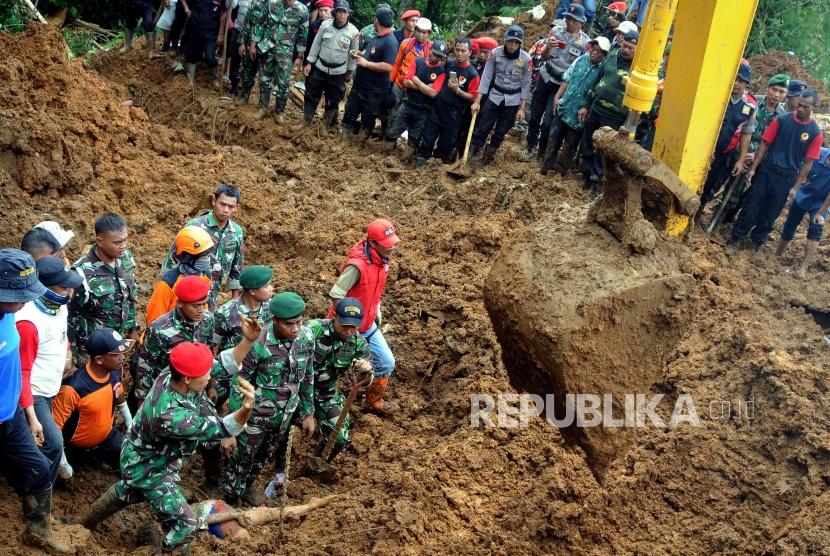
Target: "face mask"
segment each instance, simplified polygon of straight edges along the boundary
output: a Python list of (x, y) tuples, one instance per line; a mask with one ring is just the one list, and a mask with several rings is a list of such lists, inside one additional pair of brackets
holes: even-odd
[(208, 257), (204, 257), (199, 259), (193, 264), (193, 268), (202, 274), (209, 275), (211, 271), (210, 261)]
[(46, 293), (43, 296), (44, 299), (50, 303), (57, 305), (66, 305), (70, 301), (71, 297), (70, 295), (61, 295), (57, 293), (50, 289), (47, 289)]

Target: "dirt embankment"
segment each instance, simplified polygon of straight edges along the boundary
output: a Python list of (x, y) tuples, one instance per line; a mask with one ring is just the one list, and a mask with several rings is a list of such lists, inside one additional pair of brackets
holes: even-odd
[(819, 100), (818, 111), (826, 113), (830, 110), (830, 97), (823, 82), (809, 74), (802, 64), (799, 58), (782, 51), (770, 51), (766, 53), (750, 57), (748, 61), (752, 68), (752, 82), (750, 88), (753, 93), (765, 94), (769, 78), (776, 74), (783, 73), (789, 75), (791, 79), (799, 79), (806, 82), (810, 88), (816, 90), (819, 94)]
[[(513, 231), (550, 216), (569, 226), (584, 226), (584, 197), (575, 179), (543, 178), (530, 165), (515, 162), (515, 146), (506, 144), (493, 167), (467, 182), (449, 180), (438, 163), (417, 172), (370, 146), (343, 145), (322, 135), (317, 126), (303, 132), (252, 119), (255, 107), (235, 107), (207, 87), (203, 70), (195, 91), (188, 91), (183, 76), (168, 75), (165, 60), (144, 61), (140, 53), (102, 56), (93, 71), (63, 59), (59, 35), (37, 26), (23, 36), (0, 36), (0, 125), (0, 210), (5, 216), (1, 244), (13, 246), (33, 223), (50, 216), (77, 231), (69, 251), (77, 257), (99, 211), (118, 210), (129, 219), (143, 296), (156, 278), (158, 264), (178, 226), (203, 206), (218, 181), (239, 184), (244, 196), (238, 218), (248, 234), (247, 260), (274, 266), (276, 287), (296, 290), (309, 300), (309, 317), (323, 314), (326, 293), (347, 250), (370, 219), (383, 214), (396, 222), (403, 240), (383, 303), (387, 334), (399, 364), (391, 384), (392, 410), (387, 417), (357, 416), (353, 434), (357, 454), (342, 455), (340, 476), (330, 484), (299, 476), (289, 490), (292, 503), (311, 495), (337, 494), (336, 503), (279, 532), (265, 527), (241, 545), (202, 539), (196, 544), (196, 553), (246, 554), (284, 549), (293, 553), (440, 553), (761, 552), (800, 553), (828, 545), (827, 512), (822, 495), (830, 478), (826, 349), (819, 326), (797, 304), (830, 308), (830, 297), (817, 277), (804, 284), (771, 259), (753, 267), (743, 253), (728, 257), (719, 244), (694, 236), (689, 242), (697, 288), (683, 303), (693, 323), (674, 331), (678, 338), (649, 394), (692, 393), (705, 426), (634, 430), (628, 451), (610, 464), (601, 484), (595, 478), (582, 451), (538, 418), (523, 429), (470, 428), (470, 396), (513, 391), (481, 294), (492, 260)], [(135, 550), (135, 529), (152, 520), (145, 505), (112, 517), (81, 552), (88, 555), (128, 553)], [(116, 478), (96, 467), (81, 467), (73, 483), (56, 491), (56, 515), (76, 516)], [(9, 486), (0, 480), (2, 526), (11, 552), (26, 553), (15, 541), (21, 529), (18, 504)], [(578, 282), (580, 258), (600, 259), (605, 255), (589, 248), (578, 254), (565, 244), (551, 247), (568, 253), (573, 261), (573, 296), (577, 299), (590, 284)], [(195, 490), (202, 469), (196, 457), (184, 473), (184, 484)], [(312, 447), (307, 441), (295, 446), (294, 473), (299, 472)], [(710, 401), (731, 400), (733, 410), (712, 415)], [(748, 400), (754, 403), (753, 419), (733, 409)], [(830, 258), (822, 248), (816, 270), (827, 271)], [(299, 111), (289, 107), (289, 123), (299, 122)], [(142, 107), (122, 106), (130, 98)]]

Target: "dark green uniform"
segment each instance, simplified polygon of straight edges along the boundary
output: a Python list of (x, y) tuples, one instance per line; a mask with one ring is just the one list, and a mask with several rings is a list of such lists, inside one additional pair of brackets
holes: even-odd
[[(245, 432), (239, 435), (237, 450), (227, 463), (223, 492), (230, 497), (241, 496), (248, 485), (256, 479), (265, 463), (274, 453), (277, 443), (284, 439), (296, 410), (302, 418), (314, 414), (314, 375), (313, 370), (314, 348), (314, 338), (310, 329), (306, 326), (301, 327), (298, 337), (293, 341), (276, 339), (273, 324), (264, 329), (260, 337), (253, 345), (238, 371), (239, 376), (249, 381), (256, 388), (256, 401)], [(228, 406), (234, 411), (241, 406), (242, 396), (233, 388)], [(226, 371), (233, 375), (237, 374), (237, 369), (226, 367)], [(231, 358), (223, 363), (232, 365), (236, 362)]]
[[(257, 319), (264, 329), (271, 318), (268, 303), (263, 303), (258, 311), (252, 311), (244, 304), (242, 295), (227, 302), (218, 309), (214, 315), (214, 329), (212, 343), (220, 351), (234, 348), (243, 338), (240, 315)], [(230, 396), (231, 376), (222, 366), (216, 366), (211, 374), (215, 381), (215, 388), (218, 394), (217, 407), (221, 406)]]
[(206, 527), (200, 513), (188, 504), (177, 485), (184, 458), (192, 455), (200, 444), (238, 434), (242, 427), (235, 422), (233, 414), (221, 419), (214, 413), (204, 416), (204, 405), (200, 403), (200, 395), (194, 392), (183, 395), (170, 387), (170, 373), (165, 371), (154, 383), (145, 402), (138, 411), (122, 448), (120, 462), (122, 478), (115, 486), (116, 495), (125, 505), (147, 500), (153, 513), (161, 520), (164, 536), (162, 549), (171, 550), (178, 545), (188, 542), (197, 531)]
[[(208, 298), (209, 311), (214, 311), (219, 293), (223, 284), (227, 279), (227, 287), (232, 290), (241, 289), (238, 280), (244, 265), (244, 231), (235, 221), (229, 220), (224, 228), (220, 227), (214, 216), (213, 211), (188, 221), (185, 226), (196, 225), (206, 230), (213, 240), (215, 245), (210, 249), (211, 279), (211, 288)], [(166, 271), (176, 267), (173, 257), (176, 245), (172, 245), (162, 266), (162, 277)]]
[(169, 351), (181, 342), (199, 342), (212, 346), (214, 327), (214, 320), (212, 314), (205, 312), (201, 321), (197, 322), (185, 321), (178, 309), (174, 309), (155, 320), (146, 332), (138, 356), (138, 377), (135, 387), (135, 397), (139, 403), (146, 398), (157, 377), (169, 369)]
[(68, 305), (68, 334), (76, 361), (86, 358), (85, 343), (90, 333), (100, 328), (109, 327), (123, 335), (137, 326), (136, 311), (137, 288), (135, 277), (135, 263), (131, 253), (128, 249), (121, 259), (116, 259), (113, 266), (108, 265), (97, 256), (94, 245), (88, 253), (76, 261), (73, 265), (83, 273), (86, 279), (87, 289), (79, 288)]
[[(344, 375), (350, 368), (354, 360), (369, 359), (371, 354), (365, 338), (357, 334), (348, 340), (342, 340), (334, 330), (334, 321), (328, 319), (322, 320), (311, 320), (306, 324), (311, 330), (315, 341), (314, 358), (314, 399), (315, 417), (319, 425), (323, 439), (326, 440), (334, 428), (345, 403), (345, 396), (337, 387), (338, 378)], [(336, 439), (337, 444), (344, 445), (350, 440), (349, 431), (350, 420), (347, 415)]]

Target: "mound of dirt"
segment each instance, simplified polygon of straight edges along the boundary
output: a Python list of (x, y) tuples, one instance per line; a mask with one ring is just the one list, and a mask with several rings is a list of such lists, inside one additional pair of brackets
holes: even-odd
[(782, 51), (770, 51), (766, 53), (750, 57), (748, 61), (752, 67), (752, 81), (750, 90), (764, 95), (767, 88), (767, 82), (773, 75), (784, 73), (795, 79), (799, 79), (806, 82), (808, 86), (819, 93), (819, 104), (818, 111), (825, 112), (830, 111), (830, 97), (823, 82), (813, 76), (806, 70), (798, 57)]
[[(691, 325), (676, 326), (646, 395), (691, 393), (701, 415), (702, 427), (637, 428), (599, 482), (588, 464), (585, 451), (539, 417), (515, 428), (470, 427), (471, 397), (515, 392), (481, 295), (491, 263), (509, 236), (533, 223), (557, 214), (579, 219), (586, 211), (585, 196), (575, 179), (543, 178), (533, 166), (516, 162), (518, 145), (505, 143), (494, 165), (470, 180), (455, 182), (436, 161), (417, 171), (370, 144), (359, 147), (336, 142), (315, 125), (298, 132), (299, 110), (289, 106), (287, 126), (254, 119), (255, 106), (237, 107), (210, 88), (202, 67), (196, 88), (188, 90), (184, 76), (168, 73), (169, 59), (147, 61), (141, 53), (101, 55), (92, 70), (65, 60), (58, 33), (36, 25), (24, 35), (0, 37), (0, 118), (6, 131), (0, 133), (2, 245), (15, 245), (30, 225), (49, 217), (76, 231), (69, 256), (79, 256), (97, 213), (116, 209), (128, 218), (143, 303), (157, 275), (160, 261), (180, 224), (207, 206), (208, 195), (219, 181), (235, 183), (244, 191), (238, 219), (247, 232), (246, 261), (272, 265), (277, 289), (295, 289), (308, 300), (308, 317), (324, 315), (327, 292), (346, 253), (370, 219), (383, 215), (394, 221), (404, 242), (393, 263), (384, 303), (384, 331), (398, 359), (387, 416), (354, 413), (354, 451), (338, 457), (339, 474), (331, 483), (300, 475), (313, 449), (313, 440), (295, 441), (288, 503), (300, 503), (310, 496), (337, 495), (337, 501), (297, 522), (252, 531), (252, 537), (237, 544), (200, 537), (193, 553), (244, 554), (284, 551), (297, 554), (344, 553), (470, 553), (723, 552), (802, 552), (830, 544), (825, 497), (830, 449), (827, 350), (820, 340), (823, 331), (802, 307), (830, 308), (830, 296), (821, 280), (800, 281), (786, 271), (804, 242), (798, 239), (783, 264), (767, 259), (754, 266), (742, 252), (729, 257), (716, 242), (693, 236), (688, 242), (696, 289), (682, 301)], [(136, 531), (154, 520), (145, 504), (111, 517), (82, 549), (84, 555), (152, 553), (136, 546)], [(55, 490), (55, 515), (76, 517), (117, 478), (114, 472), (80, 465), (75, 479)], [(27, 553), (17, 540), (22, 529), (17, 498), (6, 481), (0, 481), (0, 527), (11, 553)], [(607, 256), (597, 245), (576, 250), (574, 245), (551, 245), (550, 257), (567, 250), (573, 267)], [(184, 469), (182, 486), (201, 499), (202, 463), (195, 456)], [(830, 253), (822, 246), (816, 267), (823, 273), (830, 269)]]

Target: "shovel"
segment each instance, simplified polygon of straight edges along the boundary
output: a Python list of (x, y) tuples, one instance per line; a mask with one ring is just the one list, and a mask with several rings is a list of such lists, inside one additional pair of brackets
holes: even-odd
[(468, 163), (469, 150), (478, 112), (474, 112), (472, 116), (467, 136), (465, 147), (462, 158), (447, 170), (448, 174), (454, 177), (461, 178), (467, 178), (472, 174), (472, 170), (469, 168)]
[(328, 437), (326, 445), (321, 458), (313, 458), (306, 463), (303, 470), (303, 475), (308, 476), (313, 476), (323, 481), (330, 481), (334, 478), (336, 469), (332, 464), (327, 461), (335, 444), (336, 439), (342, 428), (346, 417), (353, 403), (359, 389), (358, 381), (353, 381), (346, 401), (335, 425)]
[(728, 185), (717, 209), (707, 227), (706, 232), (710, 235), (720, 223), (729, 201), (742, 179), (745, 179), (744, 174), (737, 175), (739, 176), (734, 176), (729, 180)]

